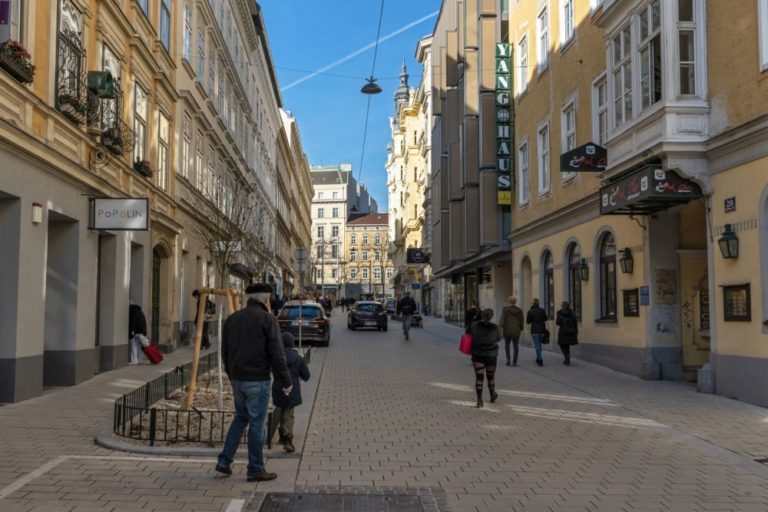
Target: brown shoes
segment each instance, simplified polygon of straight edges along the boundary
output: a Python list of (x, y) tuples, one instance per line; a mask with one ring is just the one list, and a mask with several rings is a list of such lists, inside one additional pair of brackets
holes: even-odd
[(262, 470), (261, 472), (254, 475), (247, 475), (247, 482), (253, 482), (268, 481), (273, 480), (277, 478), (277, 473), (272, 473)]

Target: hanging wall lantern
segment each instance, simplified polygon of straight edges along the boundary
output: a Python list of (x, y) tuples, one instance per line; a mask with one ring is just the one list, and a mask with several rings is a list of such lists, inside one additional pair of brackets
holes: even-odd
[(580, 277), (582, 281), (588, 281), (589, 277), (589, 267), (586, 261), (586, 259), (582, 258), (580, 263), (579, 270)]
[(738, 257), (739, 249), (739, 241), (736, 233), (732, 231), (732, 224), (725, 224), (723, 235), (718, 240), (718, 244), (720, 248), (723, 258), (728, 259), (734, 259)]
[(620, 266), (623, 274), (633, 274), (633, 256), (630, 248), (626, 248), (622, 251), (622, 255), (619, 260)]

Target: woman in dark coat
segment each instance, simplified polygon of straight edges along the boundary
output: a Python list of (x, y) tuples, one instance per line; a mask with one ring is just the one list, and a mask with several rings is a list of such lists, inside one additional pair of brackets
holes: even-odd
[(481, 320), (481, 311), (478, 306), (476, 301), (472, 301), (471, 306), (465, 313), (465, 331), (469, 334), (471, 328), (474, 323)]
[(501, 332), (499, 326), (491, 322), (493, 315), (493, 310), (487, 309), (481, 312), (481, 320), (471, 325), (470, 332), (472, 339), (472, 352), (471, 356), (476, 378), (477, 408), (483, 407), (482, 397), (484, 373), (487, 379), (491, 403), (495, 402), (498, 396), (495, 390), (495, 375), (498, 352), (498, 343), (501, 338)]
[(558, 343), (564, 356), (564, 365), (570, 365), (570, 346), (578, 344), (578, 322), (574, 313), (570, 308), (568, 302), (563, 301), (561, 305), (561, 309), (557, 312), (556, 325), (559, 326), (558, 337)]
[(283, 391), (284, 386), (278, 378), (273, 379), (272, 392), (272, 400), (275, 407), (274, 415), (279, 426), (280, 445), (282, 443), (286, 452), (294, 452), (295, 448), (292, 442), (293, 436), (294, 408), (302, 404), (300, 381), (308, 381), (310, 377), (309, 369), (304, 359), (294, 348), (294, 338), (289, 332), (283, 332), (282, 336), (285, 352), (287, 366), (291, 376), (292, 386), (290, 394), (286, 395)]

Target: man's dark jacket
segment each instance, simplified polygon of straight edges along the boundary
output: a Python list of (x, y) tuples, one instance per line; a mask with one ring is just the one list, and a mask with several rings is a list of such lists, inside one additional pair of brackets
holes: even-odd
[(140, 306), (135, 304), (129, 305), (129, 336), (131, 338), (137, 334), (147, 335), (147, 325), (145, 316), (142, 311)]
[(398, 312), (404, 315), (411, 315), (415, 313), (417, 309), (416, 302), (411, 296), (407, 296), (402, 298), (398, 304), (397, 311)]
[(527, 313), (526, 323), (531, 325), (530, 330), (531, 334), (543, 334), (546, 330), (546, 322), (548, 318), (544, 309), (537, 306), (532, 306)]
[(224, 323), (222, 337), (222, 358), (226, 372), (231, 380), (244, 381), (269, 381), (272, 370), (285, 387), (291, 385), (291, 377), (288, 369), (279, 326), (277, 319), (269, 313), (264, 305), (256, 300), (249, 299), (246, 307), (230, 315)]

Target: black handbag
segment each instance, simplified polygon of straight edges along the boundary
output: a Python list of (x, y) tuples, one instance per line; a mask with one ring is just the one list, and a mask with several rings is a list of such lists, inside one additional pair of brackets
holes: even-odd
[(549, 344), (550, 342), (550, 331), (547, 329), (546, 328), (542, 334), (541, 344)]

